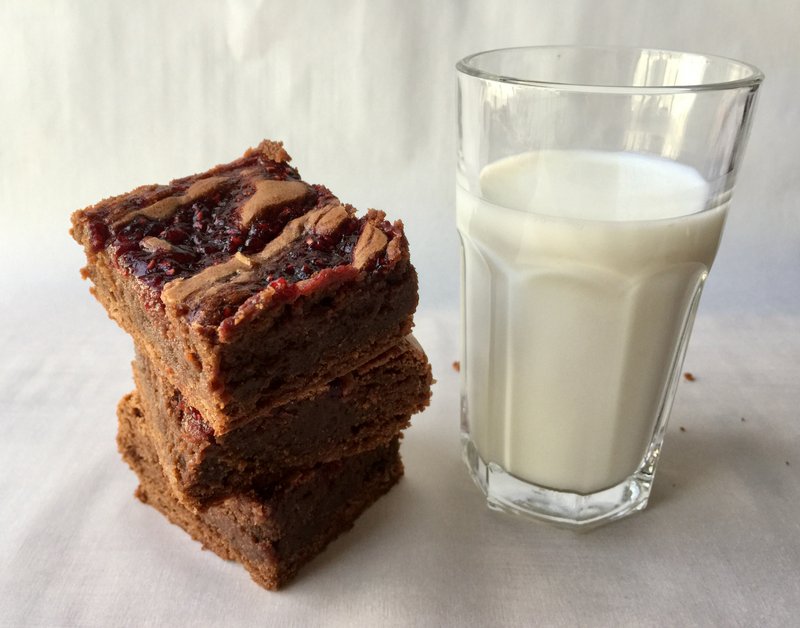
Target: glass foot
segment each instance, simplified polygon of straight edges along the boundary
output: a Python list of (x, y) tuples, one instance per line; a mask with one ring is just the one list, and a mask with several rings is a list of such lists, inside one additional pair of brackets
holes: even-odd
[(611, 522), (642, 510), (646, 507), (652, 485), (652, 476), (643, 471), (638, 472), (617, 485), (598, 492), (586, 495), (555, 490), (528, 483), (511, 475), (495, 463), (486, 463), (479, 455), (477, 449), (467, 435), (462, 437), (464, 460), (474, 481), (486, 496), (488, 506), (493, 509), (537, 519), (566, 528), (586, 530)]

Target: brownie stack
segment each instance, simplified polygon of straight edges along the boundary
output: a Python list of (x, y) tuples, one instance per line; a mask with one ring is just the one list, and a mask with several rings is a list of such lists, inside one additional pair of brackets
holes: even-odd
[(424, 352), (409, 334), (417, 301), (417, 283), (401, 222), (388, 223), (382, 212), (371, 210), (361, 217), (323, 186), (303, 183), (281, 143), (266, 141), (236, 161), (163, 185), (149, 185), (74, 213), (72, 235), (85, 248), (88, 264), (82, 273), (93, 282), (92, 292), (134, 340), (136, 352), (133, 368), (136, 389), (121, 400), (118, 408), (120, 452), (141, 480), (136, 494), (221, 557), (241, 562), (260, 585), (276, 590), (345, 529), (403, 475), (398, 442), (412, 415), (427, 406), (432, 376)]

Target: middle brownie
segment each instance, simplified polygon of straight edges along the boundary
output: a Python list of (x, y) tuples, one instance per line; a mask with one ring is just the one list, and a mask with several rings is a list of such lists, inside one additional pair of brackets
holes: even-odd
[(236, 429), (217, 435), (195, 407), (190, 406), (178, 390), (154, 368), (146, 353), (138, 348), (133, 368), (136, 383), (146, 414), (153, 417), (153, 436), (167, 477), (181, 501), (195, 509), (235, 491), (244, 489), (284, 472), (287, 467), (301, 467), (336, 460), (368, 450), (391, 440), (409, 424), (411, 415), (427, 406), (430, 396), (431, 370), (424, 353), (416, 340), (409, 336), (398, 345), (348, 374), (302, 393), (286, 403), (272, 408)]

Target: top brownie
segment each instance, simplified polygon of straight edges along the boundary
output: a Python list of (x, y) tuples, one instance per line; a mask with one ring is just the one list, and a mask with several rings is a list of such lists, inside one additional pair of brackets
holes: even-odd
[(280, 142), (265, 141), (239, 159), (197, 175), (177, 179), (166, 185), (147, 185), (74, 213), (72, 234), (85, 249), (89, 265), (82, 272), (95, 283), (94, 294), (181, 391), (199, 408), (218, 434), (292, 396), (310, 384), (340, 376), (400, 341), (410, 328), (417, 301), (416, 275), (410, 261), (401, 221), (387, 222), (383, 213), (372, 209), (359, 218), (352, 207), (341, 203), (325, 186), (304, 183)]

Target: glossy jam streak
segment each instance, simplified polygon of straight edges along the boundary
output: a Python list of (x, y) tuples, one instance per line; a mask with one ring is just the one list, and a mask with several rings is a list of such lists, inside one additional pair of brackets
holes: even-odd
[[(238, 251), (248, 255), (256, 253), (281, 232), (286, 223), (302, 214), (313, 206), (314, 200), (306, 204), (290, 206), (282, 209), (277, 217), (269, 221), (255, 220), (246, 230), (239, 226), (235, 211), (252, 193), (252, 189), (241, 187), (225, 198), (215, 195), (182, 208), (166, 221), (155, 221), (139, 216), (116, 233), (111, 246), (119, 264), (152, 288), (159, 290), (172, 278), (192, 276), (206, 267), (226, 260)], [(152, 251), (143, 250), (140, 241), (150, 235), (167, 241), (173, 245), (172, 249)]]
[(191, 442), (196, 443), (209, 442), (214, 443), (215, 441), (213, 428), (205, 421), (199, 411), (185, 403), (181, 396), (176, 400), (176, 404), (180, 417), (181, 425), (183, 437)]
[(352, 262), (352, 253), (365, 222), (354, 217), (344, 222), (339, 231), (327, 237), (309, 233), (297, 241), (279, 256), (258, 268), (256, 277), (248, 283), (237, 285), (228, 290), (222, 291), (198, 304), (196, 310), (188, 313), (188, 319), (206, 324), (218, 325), (236, 312), (240, 305), (267, 287), (272, 287), (276, 299), (292, 302), (299, 294), (298, 282), (311, 278), (320, 271), (341, 267)]
[[(165, 284), (175, 278), (192, 276), (207, 267), (224, 261), (237, 252), (250, 255), (259, 251), (282, 231), (286, 223), (308, 211), (317, 204), (333, 197), (324, 186), (311, 186), (315, 193), (303, 204), (290, 204), (267, 220), (254, 220), (247, 229), (239, 225), (237, 209), (254, 193), (254, 186), (246, 179), (181, 208), (172, 216), (164, 220), (155, 220), (139, 215), (117, 229), (107, 226), (107, 215), (98, 215), (89, 225), (90, 245), (97, 250), (106, 246), (119, 266), (138, 278), (152, 290), (155, 302)], [(148, 206), (160, 198), (185, 191), (196, 178), (189, 177), (175, 181), (169, 186), (159, 186), (125, 200), (123, 204), (126, 210), (132, 211)], [(298, 172), (286, 164), (278, 164), (264, 160), (239, 165), (263, 167), (268, 178), (282, 180), (299, 178)], [(151, 250), (141, 247), (141, 240), (147, 237), (155, 237), (170, 243), (171, 247)], [(235, 180), (236, 172), (231, 172), (231, 178)]]
[(264, 268), (264, 274), (267, 284), (282, 279), (290, 285), (309, 278), (318, 271), (348, 263), (352, 260), (352, 252), (360, 235), (361, 225), (360, 221), (354, 218), (345, 223), (343, 230), (329, 237), (321, 237), (309, 234)]
[(98, 251), (104, 247), (110, 235), (108, 227), (105, 223), (98, 221), (89, 222), (89, 234), (90, 244), (93, 251)]

